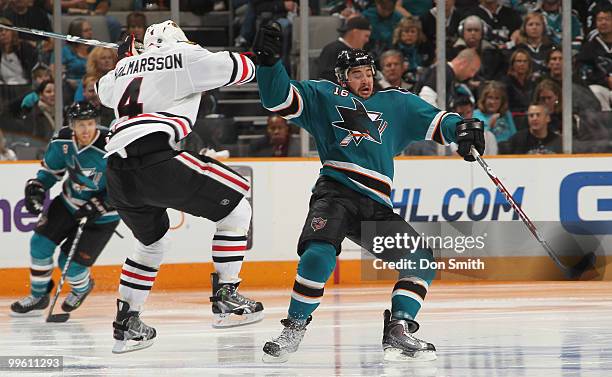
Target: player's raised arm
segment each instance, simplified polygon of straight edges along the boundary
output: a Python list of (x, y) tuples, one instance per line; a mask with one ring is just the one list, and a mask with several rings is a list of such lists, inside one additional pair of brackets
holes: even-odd
[(278, 25), (272, 23), (259, 28), (253, 47), (257, 62), (257, 80), (261, 99), (263, 107), (302, 127), (310, 131), (311, 127), (308, 117), (307, 103), (316, 96), (316, 81), (296, 81), (290, 79), (280, 59), (280, 54), (282, 46), (282, 36)]

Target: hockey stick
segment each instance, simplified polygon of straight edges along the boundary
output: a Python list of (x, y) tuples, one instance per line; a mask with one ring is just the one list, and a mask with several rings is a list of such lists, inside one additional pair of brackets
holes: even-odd
[(492, 170), (480, 155), (478, 151), (472, 146), (470, 151), (472, 155), (497, 187), (500, 192), (504, 195), (507, 201), (518, 214), (522, 221), (537, 240), (542, 246), (555, 263), (565, 274), (567, 278), (574, 279), (579, 277), (588, 269), (594, 266), (596, 257), (593, 251), (584, 256), (579, 262), (572, 266), (566, 266), (558, 257), (530, 219), (516, 202), (512, 196)]
[(56, 292), (50, 307), (49, 313), (46, 319), (46, 322), (54, 322), (61, 323), (66, 322), (69, 318), (71, 314), (67, 313), (53, 314), (53, 310), (58, 298), (65, 280), (66, 274), (81, 237), (87, 218), (83, 217), (80, 221), (73, 241), (63, 269), (60, 280), (57, 287)]
[(64, 35), (52, 32), (44, 31), (40, 30), (21, 27), (4, 25), (0, 23), (0, 28), (2, 28), (19, 32), (31, 34), (45, 37), (58, 39), (63, 40), (70, 42), (80, 43), (84, 44), (98, 47), (102, 47), (114, 49), (118, 49), (118, 44), (114, 43), (100, 41), (92, 39), (87, 39), (75, 36), (69, 35)]

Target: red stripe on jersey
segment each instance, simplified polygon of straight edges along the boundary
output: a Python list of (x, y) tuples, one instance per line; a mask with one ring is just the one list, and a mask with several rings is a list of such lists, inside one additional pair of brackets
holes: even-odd
[[(161, 117), (153, 115), (149, 113), (144, 113), (146, 114), (141, 114), (130, 118), (123, 122), (122, 123), (138, 118), (149, 117), (162, 120), (172, 120), (179, 124), (183, 132), (183, 137), (187, 135), (189, 133), (188, 128), (184, 123), (182, 119), (173, 117)], [(121, 127), (118, 123), (115, 127)]]
[(241, 251), (245, 250), (246, 252), (247, 248), (246, 245), (242, 246), (221, 246), (213, 245), (212, 247), (212, 251)]
[(198, 161), (192, 158), (186, 153), (182, 153), (182, 154), (177, 155), (184, 158), (188, 161), (199, 167), (200, 169), (211, 172), (233, 183), (247, 191), (250, 189), (249, 185), (242, 181), (232, 177), (218, 170), (211, 166), (203, 165)]
[(122, 274), (136, 279), (147, 281), (155, 281), (155, 277), (151, 277), (138, 274), (122, 269)]
[(241, 78), (238, 81), (238, 83), (241, 83), (247, 76), (249, 70), (249, 66), (247, 63), (246, 59), (247, 59), (244, 55), (240, 54), (241, 61), (242, 63), (242, 67), (243, 69)]

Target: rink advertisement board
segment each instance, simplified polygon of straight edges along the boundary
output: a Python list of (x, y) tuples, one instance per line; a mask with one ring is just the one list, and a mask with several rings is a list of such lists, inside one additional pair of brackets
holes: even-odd
[[(490, 165), (527, 214), (535, 221), (556, 223), (569, 232), (578, 235), (587, 231), (604, 240), (600, 252), (611, 254), (612, 220), (612, 156), (589, 156), (571, 157), (559, 156), (548, 158), (489, 158)], [(418, 229), (418, 223), (445, 222), (515, 222), (514, 228), (519, 228), (520, 220), (479, 166), (453, 158), (402, 158), (395, 161), (394, 189), (391, 198), (396, 212)], [(297, 261), (296, 244), (307, 214), (311, 188), (316, 181), (321, 163), (314, 159), (231, 159), (226, 162), (247, 176), (253, 184), (249, 199), (253, 207), (252, 232), (245, 261)], [(35, 176), (39, 164), (33, 163), (0, 163), (0, 268), (24, 268), (29, 266), (29, 238), (38, 218), (27, 213), (23, 204), (25, 181)], [(172, 249), (164, 258), (164, 263), (184, 264), (210, 262), (210, 253), (214, 224), (170, 209)], [(97, 265), (119, 265), (132, 253), (134, 240), (126, 226), (122, 223), (117, 229), (125, 238), (114, 236), (98, 260)], [(361, 252), (358, 246), (348, 241), (343, 244), (343, 252), (340, 257), (342, 261), (359, 260)], [(532, 249), (516, 254), (488, 255), (495, 257), (546, 257), (542, 250)], [(60, 190), (59, 184), (52, 189), (51, 196), (57, 195)], [(522, 237), (532, 237), (526, 229)]]

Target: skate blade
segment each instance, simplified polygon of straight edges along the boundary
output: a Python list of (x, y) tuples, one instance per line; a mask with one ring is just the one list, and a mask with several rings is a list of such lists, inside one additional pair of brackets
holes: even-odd
[(28, 312), (24, 313), (21, 313), (15, 312), (11, 310), (9, 311), (9, 315), (10, 317), (19, 318), (40, 317), (44, 314), (45, 310), (46, 309), (41, 309), (39, 310), (32, 310)]
[(258, 322), (264, 319), (264, 315), (262, 310), (258, 312), (252, 313), (239, 315), (231, 313), (213, 313), (213, 321), (212, 326), (215, 328), (224, 328), (240, 326), (246, 325)]
[(290, 353), (284, 353), (278, 356), (274, 356), (266, 353), (264, 352), (262, 357), (262, 361), (265, 363), (278, 363), (276, 364), (288, 362), (289, 357)]
[(418, 351), (412, 356), (407, 355), (403, 353), (401, 349), (395, 348), (388, 348), (384, 350), (384, 360), (394, 362), (422, 362), (433, 361), (437, 359), (436, 351)]
[(137, 343), (129, 344), (130, 341), (126, 341), (116, 340), (115, 344), (112, 350), (112, 353), (117, 354), (121, 354), (135, 351), (147, 348), (153, 345), (155, 339), (151, 339), (143, 341), (138, 341)]

